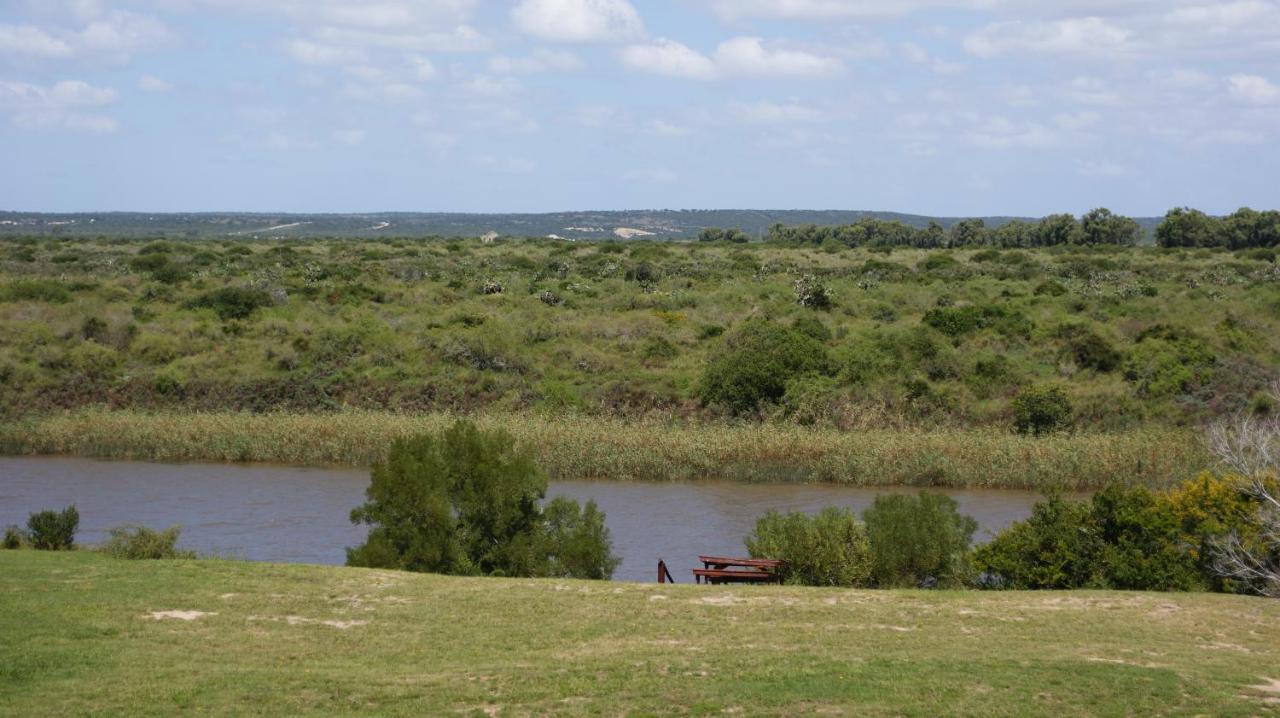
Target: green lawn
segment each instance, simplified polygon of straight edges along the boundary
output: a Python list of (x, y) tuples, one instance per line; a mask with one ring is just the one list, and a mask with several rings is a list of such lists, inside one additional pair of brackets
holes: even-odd
[[(126, 563), (88, 552), (57, 554), (0, 551), (0, 714), (13, 715), (335, 714), (355, 711), (398, 715), (841, 714), (872, 715), (1280, 715), (1280, 602), (1209, 594), (907, 592), (670, 586), (523, 580), (463, 579), (352, 569), (211, 561)], [(204, 612), (158, 620), (152, 612)]]

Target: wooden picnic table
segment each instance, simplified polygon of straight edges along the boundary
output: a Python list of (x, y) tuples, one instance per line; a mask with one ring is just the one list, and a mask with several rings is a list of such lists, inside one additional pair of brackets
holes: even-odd
[(696, 583), (720, 584), (725, 583), (781, 583), (781, 578), (777, 571), (785, 562), (773, 559), (759, 559), (706, 556), (699, 556), (699, 560), (704, 564), (704, 569), (692, 569)]

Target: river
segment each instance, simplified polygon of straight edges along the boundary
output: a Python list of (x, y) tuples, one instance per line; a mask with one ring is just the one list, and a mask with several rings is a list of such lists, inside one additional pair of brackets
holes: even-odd
[[(24, 523), (31, 512), (76, 504), (81, 516), (79, 543), (102, 542), (108, 528), (128, 523), (159, 528), (182, 525), (180, 546), (205, 554), (267, 562), (342, 564), (345, 547), (361, 543), (368, 528), (349, 523), (349, 510), (361, 503), (369, 478), (367, 470), (294, 468), (274, 466), (193, 464), (175, 465), (52, 457), (0, 457), (0, 526)], [(664, 558), (678, 582), (688, 582), (698, 554), (744, 555), (743, 541), (759, 516), (770, 509), (813, 512), (830, 505), (863, 511), (878, 494), (916, 491), (891, 488), (868, 489), (825, 485), (766, 485), (723, 482), (649, 483), (590, 481), (552, 481), (548, 495), (596, 501), (606, 513), (615, 553), (623, 559), (614, 579), (630, 581), (656, 581), (656, 562)], [(944, 490), (980, 525), (977, 541), (1027, 516), (1039, 496), (1031, 492), (999, 490)]]

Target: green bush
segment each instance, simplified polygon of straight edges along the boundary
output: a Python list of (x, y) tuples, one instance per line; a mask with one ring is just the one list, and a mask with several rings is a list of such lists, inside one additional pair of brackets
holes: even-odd
[(27, 538), (19, 527), (13, 525), (6, 527), (3, 539), (0, 543), (0, 548), (7, 550), (16, 550), (21, 548), (28, 542)]
[(556, 497), (546, 504), (543, 513), (546, 524), (545, 543), (542, 553), (548, 557), (546, 568), (537, 574), (544, 577), (608, 580), (621, 560), (612, 555), (609, 532), (605, 524), (605, 515), (593, 500), (581, 507), (578, 502), (564, 497)]
[(1157, 325), (1138, 335), (1137, 343), (1124, 364), (1124, 376), (1132, 383), (1140, 396), (1155, 397), (1168, 397), (1191, 392), (1211, 381), (1217, 358), (1204, 341), (1190, 332), (1165, 325)]
[(352, 511), (351, 521), (372, 526), (365, 544), (347, 550), (348, 565), (467, 575), (542, 576), (556, 575), (577, 578), (609, 578), (615, 566), (603, 514), (590, 503), (584, 512), (569, 508), (566, 500), (552, 501), (546, 512), (540, 507), (548, 482), (527, 451), (518, 449), (506, 431), (483, 431), (462, 420), (444, 432), (395, 442), (385, 462), (374, 465), (366, 503)]
[(28, 520), (28, 534), (32, 547), (38, 550), (69, 550), (74, 548), (74, 538), (79, 522), (79, 513), (73, 504), (60, 512), (47, 510), (31, 514)]
[(263, 290), (235, 287), (226, 287), (205, 293), (189, 302), (187, 306), (194, 309), (206, 308), (212, 309), (221, 320), (246, 319), (260, 308), (269, 306), (273, 303), (270, 294)]
[(883, 587), (953, 585), (964, 582), (968, 576), (968, 549), (977, 526), (976, 520), (959, 513), (957, 503), (946, 495), (922, 491), (918, 496), (899, 494), (878, 496), (871, 507), (863, 512), (872, 556), (872, 575), (877, 585)]
[(37, 279), (16, 280), (0, 288), (0, 302), (16, 302), (23, 301), (44, 302), (54, 304), (63, 304), (69, 302), (71, 298), (71, 291), (64, 283), (53, 280)]
[(176, 545), (180, 534), (180, 527), (174, 526), (162, 531), (158, 531), (139, 526), (122, 526), (109, 529), (109, 538), (99, 549), (104, 553), (117, 559), (140, 560), (188, 559), (195, 558), (194, 552), (176, 549)]
[(744, 541), (751, 557), (779, 559), (786, 563), (781, 570), (782, 577), (788, 583), (818, 586), (862, 587), (869, 585), (871, 574), (870, 546), (866, 529), (849, 509), (827, 507), (813, 517), (799, 512), (783, 514), (773, 510), (759, 518), (753, 531)]
[(1061, 496), (1054, 494), (1035, 504), (1030, 519), (1013, 524), (974, 552), (974, 566), (985, 573), (988, 585), (1014, 589), (1068, 589), (1102, 586), (1102, 579), (1098, 576), (1096, 532), (1091, 531), (1088, 504), (1064, 500)]
[(829, 370), (829, 360), (825, 347), (813, 338), (765, 319), (754, 319), (746, 322), (722, 341), (721, 345), (708, 360), (702, 377), (701, 396), (704, 404), (722, 406), (735, 413), (754, 411), (762, 402), (776, 402), (785, 394), (788, 382), (804, 374), (823, 373)]
[(792, 321), (792, 328), (796, 331), (810, 337), (820, 342), (825, 343), (831, 341), (833, 336), (830, 330), (819, 318), (809, 315), (803, 315)]
[(1122, 359), (1121, 354), (1105, 339), (1088, 327), (1076, 324), (1070, 324), (1059, 327), (1055, 334), (1063, 341), (1063, 351), (1077, 366), (1102, 372), (1111, 372), (1118, 368)]
[(1035, 296), (1044, 296), (1059, 297), (1068, 293), (1068, 288), (1056, 281), (1052, 280), (1046, 280), (1038, 285), (1034, 290)]
[(1039, 436), (1067, 426), (1072, 422), (1073, 408), (1064, 390), (1055, 386), (1034, 386), (1021, 389), (1012, 401), (1015, 430), (1019, 433)]
[(994, 585), (1020, 589), (1053, 589), (1104, 588), (1122, 590), (1190, 590), (1206, 587), (1207, 579), (1191, 550), (1195, 547), (1183, 538), (1183, 518), (1175, 506), (1145, 489), (1125, 487), (1117, 484), (1098, 492), (1089, 502), (1068, 502), (1054, 495), (1036, 505), (1030, 519), (1012, 525), (975, 553), (975, 566), (986, 572)]

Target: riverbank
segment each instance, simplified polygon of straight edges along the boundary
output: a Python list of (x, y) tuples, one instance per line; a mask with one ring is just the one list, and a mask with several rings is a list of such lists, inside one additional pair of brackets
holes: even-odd
[(559, 581), (467, 579), (354, 569), (212, 561), (127, 563), (84, 551), (60, 554), (0, 551), (0, 628), (8, 654), (0, 669), (1, 713), (13, 715), (167, 715), (193, 709), (206, 714), (323, 715), (353, 711), (387, 715), (704, 714), (792, 715), (825, 712), (870, 715), (1258, 715), (1274, 709), (1280, 689), (1280, 602), (1234, 596), (1199, 594), (933, 592), (627, 585)]
[[(991, 429), (919, 431), (841, 431), (766, 423), (718, 424), (620, 420), (585, 415), (486, 414), (472, 418), (483, 427), (503, 427), (532, 450), (551, 478), (662, 481), (720, 479), (748, 482), (803, 483), (824, 482), (856, 486), (918, 486), (1083, 491), (1122, 481), (1158, 488), (1176, 484), (1211, 466), (1212, 460), (1194, 432), (1180, 429), (1145, 429), (1121, 433), (1082, 433), (1029, 437)], [(394, 439), (443, 428), (456, 418), (446, 414), (407, 414), (353, 411), (327, 414), (169, 413), (87, 410), (0, 423), (0, 453), (11, 455), (43, 454), (169, 462), (258, 462), (305, 466), (367, 466), (381, 458)]]

